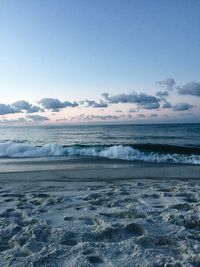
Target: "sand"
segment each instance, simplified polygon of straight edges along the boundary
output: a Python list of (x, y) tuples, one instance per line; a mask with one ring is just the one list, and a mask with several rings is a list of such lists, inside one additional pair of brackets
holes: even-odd
[(27, 168), (23, 165), (18, 164), (18, 169), (10, 165), (7, 171), (2, 167), (0, 175), (0, 266), (36, 267), (43, 266), (48, 267), (81, 266), (128, 266), (200, 266), (200, 166), (140, 164), (131, 164), (115, 162), (106, 163), (100, 160), (99, 163), (89, 162), (71, 162), (67, 164), (60, 163), (30, 164)]

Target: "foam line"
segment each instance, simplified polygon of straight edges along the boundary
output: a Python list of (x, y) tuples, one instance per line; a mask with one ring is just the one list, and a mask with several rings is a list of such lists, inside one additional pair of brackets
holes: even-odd
[(192, 154), (191, 155), (179, 154), (174, 153), (174, 154), (167, 153), (143, 152), (139, 150), (129, 146), (118, 145), (110, 146), (91, 146), (87, 147), (77, 146), (70, 146), (66, 147), (59, 144), (46, 144), (40, 147), (34, 146), (30, 144), (26, 144), (10, 142), (0, 143), (0, 157), (19, 157), (24, 158), (38, 157), (61, 156), (66, 156), (66, 159), (68, 156), (85, 157), (96, 157), (112, 159), (117, 159), (133, 161), (134, 160), (150, 162), (162, 162), (175, 163), (196, 164), (200, 164), (200, 155)]

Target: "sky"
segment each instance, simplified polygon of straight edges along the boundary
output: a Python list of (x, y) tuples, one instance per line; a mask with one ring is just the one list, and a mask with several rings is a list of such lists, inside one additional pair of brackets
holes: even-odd
[(200, 0), (194, 0), (136, 0), (33, 0), (0, 0), (0, 125), (41, 123), (46, 124), (97, 123), (121, 123), (200, 122)]

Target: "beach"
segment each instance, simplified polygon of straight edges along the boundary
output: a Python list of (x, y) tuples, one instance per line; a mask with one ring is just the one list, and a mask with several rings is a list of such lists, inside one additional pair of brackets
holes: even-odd
[(158, 163), (130, 162), (114, 160), (86, 160), (58, 161), (43, 161), (31, 160), (27, 162), (1, 164), (0, 172), (0, 266), (39, 266), (51, 267), (58, 266), (154, 266), (200, 266), (200, 240), (199, 236), (200, 224), (200, 165), (189, 165)]
[(200, 267), (200, 78), (200, 0), (193, 1), (119, 0), (31, 0), (0, 0), (0, 160), (0, 267)]

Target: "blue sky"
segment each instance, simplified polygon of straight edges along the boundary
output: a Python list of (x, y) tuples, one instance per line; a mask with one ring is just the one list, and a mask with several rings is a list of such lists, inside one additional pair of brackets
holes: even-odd
[[(25, 100), (38, 105), (38, 101), (44, 98), (56, 98), (62, 101), (82, 101), (86, 99), (97, 101), (102, 98), (101, 94), (107, 91), (110, 95), (127, 94), (133, 92), (154, 95), (159, 90), (157, 81), (162, 81), (168, 78), (173, 78), (176, 82), (175, 87), (183, 86), (193, 81), (197, 83), (197, 91), (200, 78), (200, 1), (196, 0), (153, 1), (115, 0), (60, 0), (56, 1), (46, 0), (8, 0), (0, 0), (0, 92), (0, 103), (7, 105), (19, 100)], [(200, 97), (190, 93), (188, 98), (186, 94), (179, 94), (175, 88), (172, 94), (170, 92), (169, 100), (173, 105), (191, 100), (189, 104), (194, 106), (193, 115), (199, 114), (198, 104)], [(59, 120), (63, 119), (67, 121), (66, 112), (70, 116), (78, 116), (82, 114), (92, 114), (98, 111), (78, 107), (60, 111), (56, 114)], [(109, 104), (108, 111), (102, 111), (104, 115), (111, 114), (118, 108), (107, 100)], [(39, 116), (52, 117), (46, 108)], [(18, 112), (4, 115), (19, 117), (24, 114)], [(129, 108), (125, 102), (123, 106), (122, 111), (127, 113)], [(164, 114), (161, 108), (153, 111), (159, 114)]]

